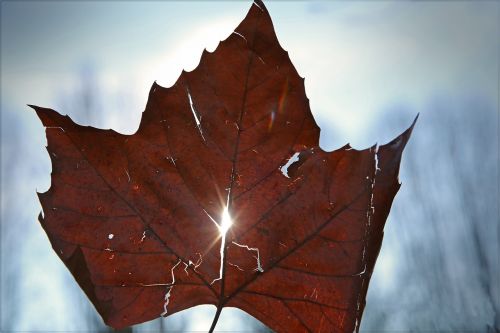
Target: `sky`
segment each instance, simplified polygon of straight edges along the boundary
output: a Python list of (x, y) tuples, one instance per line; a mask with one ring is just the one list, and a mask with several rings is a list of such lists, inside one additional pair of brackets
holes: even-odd
[[(49, 1), (1, 1), (1, 121), (2, 149), (1, 153), (2, 295), (2, 326), (18, 330), (77, 330), (83, 325), (79, 306), (74, 306), (61, 286), (75, 284), (54, 253), (36, 218), (41, 208), (34, 191), (44, 192), (50, 185), (50, 165), (43, 128), (26, 103), (53, 108), (82, 124), (114, 129), (131, 135), (138, 127), (149, 89), (155, 80), (162, 86), (171, 86), (183, 69), (191, 70), (196, 67), (203, 49), (214, 50), (219, 42), (227, 37), (244, 17), (251, 5), (250, 1), (221, 2)], [(452, 112), (483, 112), (498, 111), (499, 67), (500, 3), (495, 1), (420, 1), (416, 2), (360, 1), (351, 2), (337, 1), (265, 2), (274, 23), (278, 38), (305, 82), (306, 90), (314, 117), (321, 128), (320, 146), (328, 151), (338, 148), (349, 142), (357, 149), (389, 141), (410, 124), (416, 114), (422, 113), (415, 134), (432, 120), (430, 113), (440, 109), (434, 106), (444, 102)], [(383, 294), (399, 279), (398, 256), (383, 248), (371, 284), (379, 293), (372, 298), (383, 305)], [(92, 119), (80, 112), (75, 102), (85, 80), (91, 83), (98, 100), (99, 116)], [(5, 288), (10, 267), (18, 267), (22, 273), (14, 290), (6, 296)], [(195, 310), (190, 314), (203, 319), (190, 321), (204, 327), (212, 309)], [(468, 111), (461, 107), (471, 100), (478, 100), (487, 107)], [(228, 323), (228, 330), (238, 326), (238, 319), (232, 323), (230, 315), (220, 321)], [(21, 302), (9, 318), (7, 310), (15, 299)], [(402, 176), (411, 175), (403, 158)], [(404, 323), (395, 322), (393, 328), (404, 328)], [(488, 151), (498, 152), (498, 143)], [(370, 309), (370, 288), (366, 312)], [(12, 241), (17, 236), (22, 236), (22, 241)], [(385, 239), (393, 237), (388, 229)]]

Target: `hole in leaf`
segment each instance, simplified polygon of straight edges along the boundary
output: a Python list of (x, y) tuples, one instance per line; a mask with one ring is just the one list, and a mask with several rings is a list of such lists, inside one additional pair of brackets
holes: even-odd
[(285, 177), (290, 178), (289, 174), (288, 173), (288, 168), (294, 163), (299, 161), (299, 152), (295, 152), (289, 159), (286, 164), (281, 167), (280, 170)]

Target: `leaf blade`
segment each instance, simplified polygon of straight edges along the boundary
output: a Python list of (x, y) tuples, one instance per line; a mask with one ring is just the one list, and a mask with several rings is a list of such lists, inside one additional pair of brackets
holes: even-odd
[[(261, 2), (255, 2), (241, 25), (212, 53), (204, 52), (198, 67), (191, 72), (183, 72), (175, 84), (167, 89), (154, 83), (138, 131), (131, 135), (81, 126), (49, 109), (33, 107), (45, 126), (53, 169), (51, 189), (39, 196), (45, 213), (39, 219), (57, 253), (69, 269), (107, 324), (120, 328), (202, 304), (239, 307), (277, 331), (351, 332), (359, 328), (369, 281), (383, 237), (383, 227), (394, 197), (400, 186), (397, 177), (402, 152), (416, 123), (389, 144), (358, 151), (347, 146), (329, 153), (319, 149), (319, 129), (311, 113), (303, 81), (278, 41), (268, 11)], [(219, 227), (226, 204), (233, 218), (233, 226), (224, 238)], [(282, 170), (295, 153), (299, 159)]]

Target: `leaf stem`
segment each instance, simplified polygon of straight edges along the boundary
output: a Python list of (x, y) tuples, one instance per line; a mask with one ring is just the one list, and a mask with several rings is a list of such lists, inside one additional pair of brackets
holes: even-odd
[(209, 331), (209, 333), (213, 333), (214, 330), (219, 318), (223, 307), (222, 304), (219, 304), (217, 308), (217, 310), (214, 318), (210, 328)]

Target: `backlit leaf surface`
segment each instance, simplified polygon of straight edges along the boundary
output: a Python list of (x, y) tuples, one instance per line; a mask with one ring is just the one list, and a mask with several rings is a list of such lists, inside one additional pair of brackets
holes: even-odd
[[(397, 178), (401, 156), (413, 126), (389, 144), (360, 151), (347, 147), (328, 153), (319, 148), (319, 129), (312, 116), (302, 80), (277, 40), (269, 14), (262, 2), (253, 4), (247, 16), (231, 35), (212, 53), (204, 51), (197, 69), (183, 73), (172, 87), (152, 86), (138, 131), (132, 135), (82, 126), (50, 109), (33, 106), (45, 127), (53, 170), (51, 189), (39, 195), (43, 210), (39, 219), (55, 250), (108, 325), (120, 328), (177, 312), (201, 304), (241, 308), (277, 332), (351, 332), (359, 327), (369, 281), (382, 241), (384, 224), (394, 197), (400, 186)], [(227, 207), (233, 224), (225, 235), (219, 230)]]

